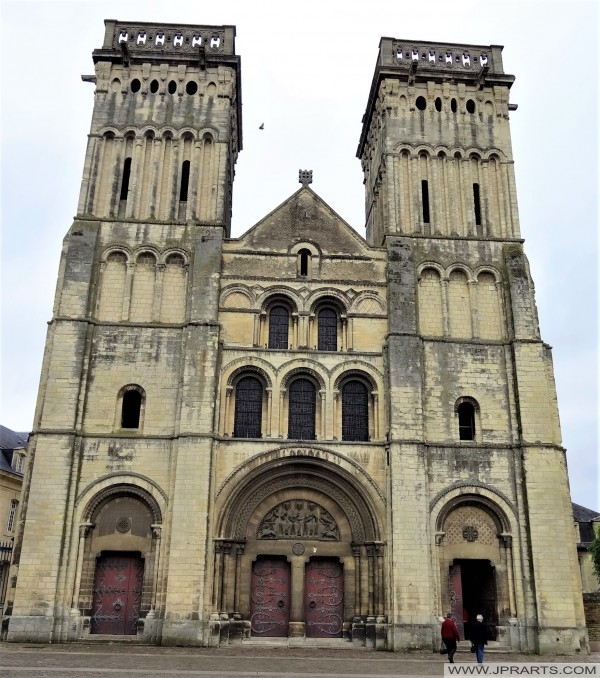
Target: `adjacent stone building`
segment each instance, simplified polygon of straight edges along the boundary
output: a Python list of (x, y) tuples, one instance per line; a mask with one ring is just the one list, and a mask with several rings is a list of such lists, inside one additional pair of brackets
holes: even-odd
[(509, 124), (511, 75), (504, 74), (500, 47), (382, 39), (357, 152), (365, 174), (366, 240), (339, 217), (311, 188), (311, 171), (300, 171), (300, 189), (239, 238), (229, 237), (234, 166), (242, 146), (240, 72), (233, 27), (107, 22), (103, 46), (94, 52), (95, 103), (76, 219), (64, 239), (53, 319), (50, 323), (32, 441), (25, 519), (9, 641), (66, 642), (87, 636), (137, 635), (148, 643), (210, 645), (282, 637), (286, 643), (325, 637), (387, 650), (438, 647), (439, 616), (450, 609), (466, 637), (475, 614), (484, 614), (492, 643), (522, 651), (573, 653), (588, 650), (575, 546), (565, 458), (561, 441), (550, 348), (540, 338), (533, 288), (519, 226)]
[[(6, 596), (9, 585), (11, 561), (18, 518), (23, 481), (23, 474), (26, 466), (28, 433), (16, 432), (0, 424), (0, 622), (6, 611)], [(0, 638), (4, 635), (0, 631)]]

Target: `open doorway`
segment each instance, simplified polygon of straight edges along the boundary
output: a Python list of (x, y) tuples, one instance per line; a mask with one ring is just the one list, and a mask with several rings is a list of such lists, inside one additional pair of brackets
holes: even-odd
[(489, 560), (469, 559), (456, 559), (451, 565), (449, 575), (451, 611), (461, 632), (461, 636), (466, 639), (470, 639), (470, 627), (478, 614), (482, 614), (487, 628), (487, 634), (488, 640), (496, 640), (497, 636), (498, 612), (495, 568)]

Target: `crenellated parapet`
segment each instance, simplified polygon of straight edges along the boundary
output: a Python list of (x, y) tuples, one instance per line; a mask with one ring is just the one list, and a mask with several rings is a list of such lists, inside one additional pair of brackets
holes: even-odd
[(201, 49), (211, 57), (235, 56), (235, 26), (205, 26), (181, 24), (134, 22), (123, 22), (115, 20), (105, 20), (105, 35), (102, 48), (94, 51), (94, 60), (100, 59), (115, 51), (125, 57), (147, 59), (149, 55), (160, 60), (167, 58), (182, 59), (197, 58)]
[[(484, 68), (490, 76), (504, 75), (502, 59), (502, 46), (496, 45), (485, 46), (477, 45), (464, 45), (453, 43), (446, 43), (403, 40), (385, 37), (381, 39), (378, 66), (383, 68), (398, 67), (421, 71), (431, 71), (468, 77), (472, 77)], [(506, 78), (514, 79), (512, 75)]]

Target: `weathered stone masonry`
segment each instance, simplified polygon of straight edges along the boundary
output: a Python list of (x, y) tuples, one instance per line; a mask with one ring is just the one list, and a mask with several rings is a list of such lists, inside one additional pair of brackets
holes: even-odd
[(509, 125), (511, 75), (503, 73), (501, 47), (382, 39), (357, 151), (365, 176), (366, 241), (311, 189), (312, 173), (300, 172), (301, 188), (240, 238), (230, 238), (233, 174), (241, 139), (240, 59), (235, 53), (235, 27), (110, 22), (101, 48), (93, 51), (95, 100), (76, 219), (65, 237), (36, 410), (24, 514), (14, 551), (19, 554), (8, 640), (64, 643), (87, 637), (136, 636), (145, 643), (216, 646), (261, 637), (331, 637), (371, 649), (436, 648), (440, 615), (450, 610), (466, 638), (475, 613), (485, 614), (490, 643), (520, 651), (574, 653), (588, 650), (575, 548), (569, 538), (572, 519), (550, 350), (541, 340), (531, 278), (520, 235)]

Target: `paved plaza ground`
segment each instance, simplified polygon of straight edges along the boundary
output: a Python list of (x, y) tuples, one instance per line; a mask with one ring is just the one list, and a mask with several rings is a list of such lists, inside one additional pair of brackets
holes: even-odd
[[(328, 647), (309, 648), (258, 646), (234, 646), (219, 648), (172, 648), (116, 643), (101, 644), (85, 643), (45, 645), (0, 643), (0, 677), (5, 678), (105, 678), (110, 675), (165, 678), (183, 676), (210, 678), (338, 678), (372, 678), (396, 676), (443, 676), (444, 657), (428, 652), (390, 653)], [(488, 652), (485, 662), (600, 662), (600, 653), (577, 657), (543, 657), (521, 654)], [(474, 657), (468, 652), (459, 652), (456, 658), (457, 662), (474, 663)]]

